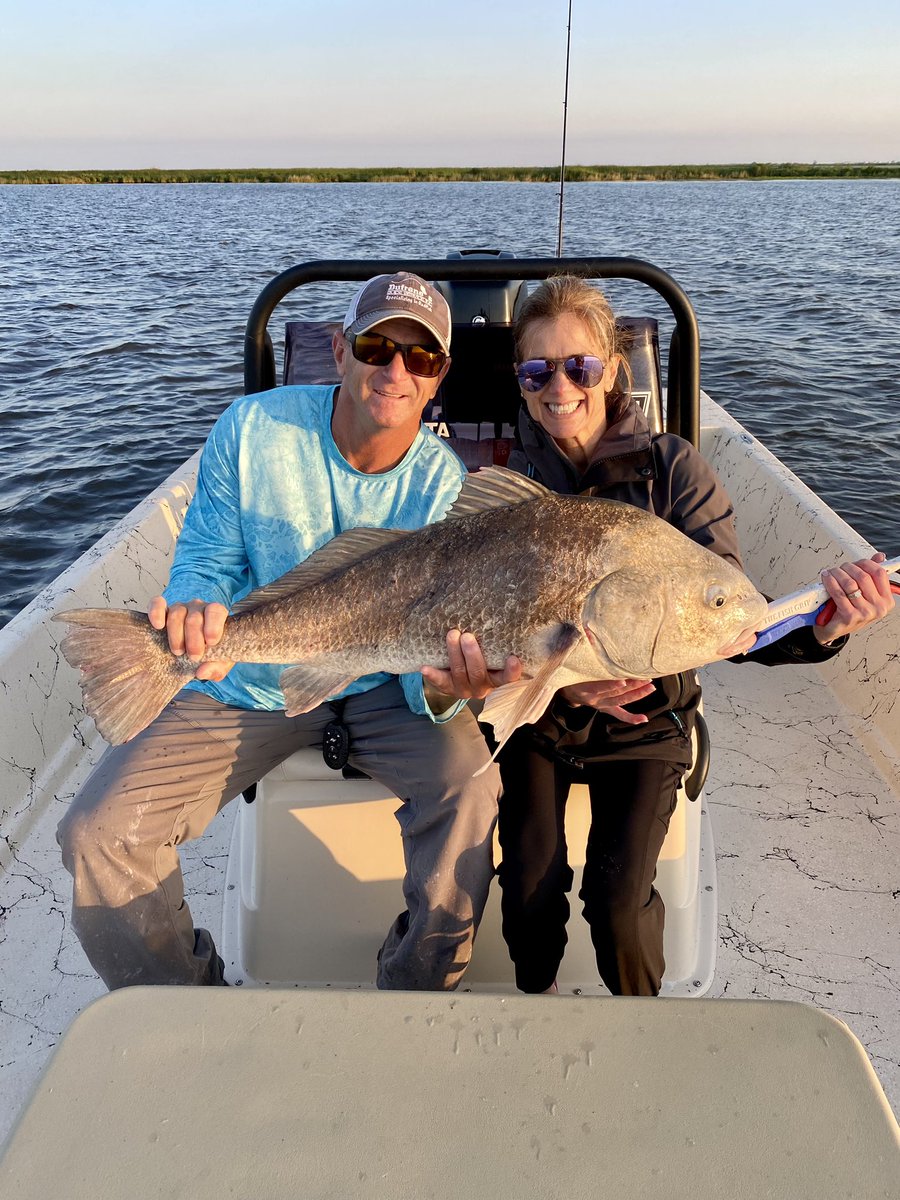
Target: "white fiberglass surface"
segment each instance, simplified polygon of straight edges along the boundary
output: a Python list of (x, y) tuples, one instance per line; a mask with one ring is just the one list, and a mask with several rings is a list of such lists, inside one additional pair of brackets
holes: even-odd
[[(704, 695), (714, 754), (705, 799), (715, 839), (718, 883), (718, 941), (715, 973), (708, 996), (803, 999), (845, 1020), (862, 1042), (896, 1110), (900, 1101), (900, 1015), (895, 997), (900, 958), (895, 929), (896, 860), (900, 825), (900, 709), (900, 659), (896, 656), (900, 619), (897, 612), (873, 632), (854, 639), (833, 665), (768, 669), (722, 664), (704, 671)], [(74, 676), (58, 654), (50, 612), (79, 603), (140, 606), (159, 588), (191, 485), (191, 466), (171, 478), (156, 502), (147, 501), (0, 633), (0, 777), (3, 783), (0, 897), (2, 974), (6, 985), (0, 1008), (0, 1134), (6, 1131), (51, 1051), (77, 1012), (102, 991), (69, 926), (70, 887), (55, 846), (55, 824), (103, 746), (81, 712)], [(748, 570), (766, 591), (778, 595), (811, 580), (839, 549), (852, 557), (866, 545), (719, 408), (705, 404), (704, 443), (736, 501)], [(214, 823), (202, 840), (182, 850), (187, 895), (197, 924), (220, 930), (233, 804)]]

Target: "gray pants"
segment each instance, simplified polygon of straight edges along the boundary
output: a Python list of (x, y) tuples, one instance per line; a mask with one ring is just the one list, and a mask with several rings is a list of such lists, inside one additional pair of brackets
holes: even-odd
[[(60, 823), (57, 835), (67, 870), (74, 876), (73, 926), (94, 969), (110, 989), (133, 984), (204, 984), (220, 982), (217, 954), (209, 933), (195, 930), (185, 898), (177, 846), (200, 835), (223, 806), (299, 748), (321, 745), (323, 729), (336, 715), (328, 703), (294, 719), (279, 712), (253, 711), (227, 706), (203, 694), (185, 690), (137, 738), (106, 753)], [(402, 831), (406, 870), (403, 889), (407, 907), (390, 929), (378, 958), (376, 982), (381, 988), (442, 990), (457, 987), (467, 965), (493, 873), (492, 841), (500, 779), (495, 767), (473, 779), (490, 754), (473, 715), (465, 710), (443, 725), (411, 713), (396, 680), (346, 700), (342, 718), (351, 734), (350, 764), (394, 792), (403, 801), (397, 815)], [(322, 895), (309, 902), (328, 903)]]

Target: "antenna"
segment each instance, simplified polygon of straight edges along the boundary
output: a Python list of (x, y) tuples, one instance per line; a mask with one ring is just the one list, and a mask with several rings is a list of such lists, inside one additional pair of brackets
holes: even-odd
[(567, 111), (571, 33), (572, 0), (568, 1), (568, 16), (565, 79), (563, 107), (562, 144), (559, 197), (558, 235), (557, 242), (557, 258), (561, 258), (562, 254), (564, 184), (565, 180), (566, 130), (567, 122)]

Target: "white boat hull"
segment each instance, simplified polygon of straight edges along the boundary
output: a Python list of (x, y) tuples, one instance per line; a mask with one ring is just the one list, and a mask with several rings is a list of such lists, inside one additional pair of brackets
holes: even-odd
[[(722, 664), (704, 671), (705, 710), (712, 734), (713, 758), (704, 804), (715, 832), (718, 882), (718, 943), (710, 996), (804, 999), (846, 1021), (863, 1043), (895, 1109), (900, 1102), (900, 1008), (897, 1002), (900, 955), (896, 932), (897, 848), (900, 827), (900, 619), (895, 615), (862, 634), (831, 664), (776, 669)], [(161, 588), (192, 484), (194, 459), (99, 542), (0, 633), (2, 826), (0, 895), (4, 992), (0, 1015), (0, 1137), (6, 1131), (56, 1042), (78, 1012), (102, 991), (69, 927), (70, 883), (59, 861), (54, 832), (66, 805), (104, 748), (82, 711), (75, 675), (60, 657), (49, 615), (63, 607), (99, 605), (140, 607)], [(869, 552), (870, 547), (720, 408), (704, 398), (701, 444), (734, 498), (748, 572), (765, 591), (776, 596), (808, 582), (826, 565)], [(202, 841), (182, 848), (187, 896), (197, 924), (220, 931), (226, 869), (236, 803), (217, 818)], [(599, 991), (594, 973), (586, 979), (574, 945), (564, 985)], [(489, 989), (512, 986), (476, 960), (470, 986)], [(231, 925), (225, 939), (226, 955), (236, 943)], [(371, 969), (378, 941), (366, 951)], [(698, 897), (712, 896), (701, 878)], [(401, 907), (398, 885), (392, 913)], [(584, 924), (573, 910), (572, 927)]]

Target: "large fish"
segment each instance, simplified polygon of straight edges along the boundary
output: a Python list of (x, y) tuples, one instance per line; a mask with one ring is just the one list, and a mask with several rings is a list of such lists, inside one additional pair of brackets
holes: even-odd
[[(480, 720), (491, 724), (501, 745), (519, 725), (538, 719), (559, 687), (586, 680), (658, 677), (709, 663), (744, 630), (761, 625), (767, 601), (739, 570), (655, 516), (624, 503), (554, 494), (532, 480), (500, 468), (487, 468), (469, 477), (443, 521), (412, 531), (357, 529), (342, 533), (280, 579), (251, 593), (232, 609), (222, 640), (204, 656), (259, 663), (295, 663), (280, 674), (288, 716), (308, 711), (361, 676), (378, 670), (398, 674), (446, 662), (446, 632), (453, 627), (475, 632), (490, 667), (501, 668), (510, 652), (521, 658), (528, 679), (496, 689), (487, 699)], [(56, 616), (70, 626), (61, 643), (64, 655), (80, 672), (86, 710), (107, 742), (119, 744), (137, 735), (193, 676), (197, 664), (171, 654), (164, 633), (153, 630), (143, 613), (81, 608)]]

